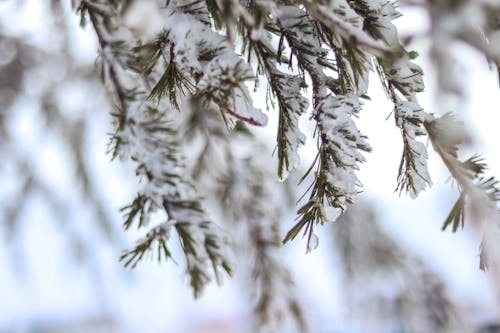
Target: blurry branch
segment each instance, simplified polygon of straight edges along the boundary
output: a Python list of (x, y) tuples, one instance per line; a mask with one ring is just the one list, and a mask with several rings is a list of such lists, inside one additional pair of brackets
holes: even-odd
[(348, 322), (361, 325), (362, 332), (387, 332), (391, 331), (423, 333), (428, 332), (471, 332), (467, 318), (448, 295), (446, 291), (445, 282), (421, 260), (404, 249), (380, 226), (373, 208), (369, 203), (362, 201), (352, 206), (341, 216), (333, 227), (334, 245), (340, 256), (346, 291), (346, 301), (349, 309)]
[[(495, 270), (500, 269), (499, 237), (500, 233), (500, 189), (499, 182), (493, 177), (485, 176), (487, 166), (482, 157), (475, 155), (462, 162), (458, 158), (459, 145), (465, 141), (463, 124), (455, 119), (453, 115), (447, 114), (439, 118), (431, 118), (423, 123), (434, 148), (457, 184), (459, 196), (443, 224), (443, 231), (450, 225), (454, 232), (463, 227), (466, 219), (469, 215), (475, 227), (483, 239), (480, 248), (480, 269), (487, 269), (491, 260), (496, 266)], [(470, 209), (471, 213), (466, 215), (466, 207)]]
[(429, 1), (423, 7), (427, 12), (430, 19), (431, 58), (434, 62), (434, 67), (437, 73), (438, 88), (444, 93), (449, 93), (464, 97), (463, 84), (463, 75), (455, 67), (458, 59), (456, 49), (452, 45), (464, 44), (473, 48), (485, 56), (492, 66), (498, 67), (500, 63), (500, 19), (500, 3), (488, 0), (462, 1), (445, 0), (435, 2)]
[[(280, 226), (283, 219), (283, 210), (276, 186), (278, 185), (268, 164), (265, 159), (255, 155), (255, 151), (266, 151), (265, 147), (257, 144), (253, 135), (243, 124), (237, 123), (235, 128), (228, 134), (213, 107), (202, 111), (196, 101), (192, 101), (190, 111), (184, 122), (185, 137), (192, 145), (193, 156), (191, 169), (203, 192), (216, 194), (213, 200), (219, 207), (228, 222), (226, 226), (232, 233), (235, 240), (235, 251), (240, 260), (240, 268), (246, 274), (242, 282), (251, 295), (256, 328), (260, 332), (283, 332), (288, 327), (294, 327), (294, 331), (307, 333), (308, 327), (302, 303), (298, 295), (290, 272), (283, 259), (280, 238)], [(210, 168), (202, 167), (211, 164)]]
[[(65, 106), (54, 103), (57, 97), (53, 86), (42, 98), (42, 104), (47, 115), (47, 121), (51, 126), (53, 131), (57, 131), (66, 143), (72, 155), (76, 168), (74, 173), (80, 182), (83, 199), (88, 202), (93, 209), (97, 223), (102, 229), (104, 236), (115, 243), (120, 243), (122, 238), (117, 232), (118, 230), (116, 220), (111, 214), (106, 197), (99, 192), (96, 179), (93, 179), (92, 172), (88, 157), (86, 151), (87, 136), (90, 131), (92, 112), (98, 112), (101, 110), (89, 111), (93, 109), (88, 106), (85, 111), (89, 113), (87, 117), (84, 115), (73, 118), (65, 117), (63, 110)], [(77, 79), (82, 81), (82, 86), (87, 85), (93, 87), (98, 85), (93, 73), (92, 67), (88, 64), (84, 67), (71, 58), (71, 40), (69, 29), (76, 28), (67, 25), (65, 21), (69, 13), (65, 12), (64, 5), (57, 1), (52, 1), (51, 8), (55, 19), (54, 26), (64, 34), (61, 35), (63, 52), (64, 56), (68, 58), (67, 65), (67, 78)], [(63, 87), (65, 83), (61, 82), (58, 86)]]
[[(283, 210), (279, 208), (281, 202), (271, 194), (276, 183), (273, 179), (271, 170), (265, 168), (264, 161), (248, 157), (236, 161), (233, 169), (222, 184), (226, 184), (223, 209), (231, 220), (243, 223), (238, 227), (244, 231), (251, 249), (251, 264), (249, 268), (252, 274), (249, 280), (253, 282), (253, 293), (257, 302), (254, 309), (258, 324), (263, 331), (282, 332), (291, 322), (298, 332), (308, 332), (308, 327), (304, 304), (297, 291), (291, 273), (282, 257), (283, 253), (280, 238), (280, 228), (283, 218)], [(242, 167), (246, 165), (246, 171), (241, 174)], [(241, 253), (245, 253), (246, 249), (240, 248)], [(255, 179), (261, 179), (257, 183)]]
[[(69, 165), (73, 162), (78, 166), (74, 173), (70, 173), (72, 178), (65, 180), (69, 183), (82, 185), (79, 195), (88, 208), (94, 211), (96, 220), (104, 235), (115, 242), (121, 239), (113, 232), (115, 223), (106, 208), (107, 202), (105, 196), (97, 193), (95, 181), (87, 164), (88, 156), (84, 146), (89, 128), (85, 119), (92, 116), (92, 110), (82, 105), (81, 114), (75, 117), (68, 112), (61, 112), (66, 106), (58, 98), (58, 92), (69, 84), (76, 83), (93, 86), (96, 82), (92, 74), (92, 65), (76, 61), (71, 55), (71, 48), (68, 35), (72, 27), (65, 24), (66, 13), (59, 2), (51, 2), (48, 21), (59, 35), (62, 43), (54, 43), (54, 49), (42, 48), (26, 42), (27, 38), (1, 35), (0, 42), (6, 54), (12, 53), (5, 63), (3, 58), (0, 68), (0, 88), (2, 115), (0, 119), (0, 154), (7, 156), (18, 178), (17, 193), (3, 203), (5, 227), (13, 233), (19, 232), (20, 215), (31, 195), (37, 195), (48, 204), (57, 221), (67, 226), (71, 225), (68, 220), (70, 205), (68, 199), (62, 199), (40, 173), (40, 155), (31, 155), (19, 152), (26, 149), (22, 133), (17, 133), (7, 126), (14, 116), (15, 101), (32, 100), (40, 106), (40, 115), (36, 116), (43, 121), (37, 125), (45, 127), (47, 137), (54, 135), (63, 147), (59, 153), (68, 155)], [(86, 252), (89, 259), (92, 251), (78, 233), (68, 232), (71, 246), (76, 254)], [(34, 73), (42, 74), (44, 79), (36, 82), (33, 81)], [(46, 137), (41, 137), (37, 140), (44, 141)], [(73, 193), (68, 193), (68, 197), (73, 197)], [(52, 72), (57, 67), (56, 73)]]

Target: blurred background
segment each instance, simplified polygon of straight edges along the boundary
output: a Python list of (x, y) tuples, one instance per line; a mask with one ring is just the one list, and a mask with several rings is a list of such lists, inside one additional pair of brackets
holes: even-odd
[[(133, 271), (124, 269), (118, 259), (120, 254), (137, 236), (122, 229), (119, 209), (133, 198), (137, 185), (132, 168), (106, 155), (112, 105), (100, 81), (95, 64), (98, 53), (96, 37), (90, 27), (82, 29), (69, 1), (9, 0), (0, 2), (0, 332), (247, 332), (253, 306), (246, 296), (245, 280), (237, 275), (220, 286), (211, 285), (201, 299), (194, 301), (180, 265), (146, 260)], [(375, 75), (369, 93), (373, 100), (367, 102), (357, 123), (374, 148), (358, 175), (365, 189), (357, 205), (336, 223), (316, 229), (320, 240), (318, 249), (305, 255), (305, 242), (298, 239), (285, 247), (282, 258), (291, 267), (299, 296), (312, 332), (322, 333), (381, 332), (499, 332), (500, 314), (498, 287), (488, 273), (479, 270), (479, 238), (468, 226), (455, 234), (439, 230), (458, 194), (451, 184), (446, 170), (430, 148), (429, 164), (434, 186), (414, 200), (394, 193), (402, 146), (399, 131), (388, 117), (392, 109)], [(449, 111), (457, 111), (472, 134), (468, 151), (482, 153), (486, 158), (492, 175), (500, 175), (498, 112), (500, 101), (497, 75), (480, 54), (464, 45), (450, 45), (458, 55), (449, 73), (460, 78), (459, 91), (449, 95), (440, 91), (429, 56), (428, 19), (423, 11), (413, 8), (401, 8), (404, 17), (396, 20), (402, 38), (413, 36), (410, 46), (421, 54), (417, 61), (424, 69), (428, 93), (421, 94), (420, 102), (427, 111), (441, 115)], [(271, 110), (269, 127), (256, 132), (269, 143), (268, 155), (271, 162), (276, 118)], [(306, 169), (314, 153), (314, 141), (302, 148), (302, 167)], [(293, 223), (295, 210), (291, 209), (282, 226), (282, 235)], [(265, 101), (257, 95), (255, 102), (265, 108)]]

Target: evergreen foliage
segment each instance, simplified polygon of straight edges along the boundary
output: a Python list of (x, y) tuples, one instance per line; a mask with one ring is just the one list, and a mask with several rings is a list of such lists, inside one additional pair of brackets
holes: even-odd
[[(299, 164), (299, 149), (307, 139), (298, 126), (311, 106), (310, 121), (314, 123), (317, 155), (301, 181), (312, 181), (304, 195), (307, 201), (297, 210), (297, 222), (281, 241), (286, 244), (300, 233), (307, 235), (307, 252), (319, 244), (314, 229), (317, 225), (332, 222), (347, 211), (363, 187), (355, 173), (372, 148), (368, 139), (356, 126), (356, 119), (362, 116), (363, 100), (368, 99), (369, 72), (376, 71), (393, 106), (394, 121), (401, 133), (403, 149), (395, 190), (415, 198), (432, 183), (427, 167), (428, 151), (421, 138), (427, 137), (458, 185), (459, 195), (442, 228), (451, 226), (454, 232), (465, 224), (467, 206), (481, 210), (485, 203), (495, 208), (482, 230), (485, 234), (482, 247), (481, 267), (487, 267), (492, 228), (496, 228), (500, 190), (496, 179), (485, 175), (486, 166), (481, 156), (475, 155), (464, 162), (459, 161), (459, 146), (465, 141), (460, 123), (450, 114), (437, 117), (428, 113), (419, 105), (417, 94), (424, 90), (422, 69), (413, 61), (419, 54), (405, 48), (392, 21), (399, 17), (396, 3), (384, 0), (319, 0), (315, 1), (213, 0), (127, 1), (82, 0), (73, 2), (84, 24), (90, 24), (99, 37), (101, 76), (115, 102), (114, 125), (110, 148), (113, 157), (132, 161), (143, 186), (134, 201), (123, 208), (125, 229), (136, 227), (148, 230), (144, 237), (121, 255), (125, 266), (135, 267), (148, 251), (156, 251), (158, 260), (170, 258), (170, 233), (175, 230), (184, 253), (186, 268), (195, 297), (214, 277), (218, 282), (222, 272), (232, 274), (231, 247), (227, 234), (207, 215), (201, 193), (216, 202), (220, 208), (245, 234), (244, 240), (254, 250), (253, 279), (259, 285), (256, 309), (260, 324), (267, 325), (291, 314), (302, 331), (306, 326), (299, 302), (288, 288), (294, 289), (291, 274), (277, 257), (281, 243), (279, 200), (270, 194), (274, 185), (267, 168), (252, 157), (260, 148), (249, 127), (267, 125), (267, 115), (253, 106), (247, 84), (267, 81), (269, 103), (279, 115), (276, 136), (277, 178), (284, 181)], [(450, 15), (459, 17), (473, 9), (482, 15), (479, 26), (469, 29), (457, 25), (447, 32), (433, 25), (440, 40), (463, 40), (484, 53), (493, 64), (500, 62), (500, 49), (488, 40), (497, 37), (500, 5), (494, 1), (484, 0), (454, 5), (428, 1), (419, 2), (431, 13), (433, 24)], [(151, 213), (162, 210), (164, 222), (149, 227)], [(139, 10), (148, 10), (155, 15), (141, 17)], [(435, 45), (435, 52), (446, 52)], [(285, 303), (276, 305), (274, 297)], [(472, 30), (482, 34), (470, 36)]]

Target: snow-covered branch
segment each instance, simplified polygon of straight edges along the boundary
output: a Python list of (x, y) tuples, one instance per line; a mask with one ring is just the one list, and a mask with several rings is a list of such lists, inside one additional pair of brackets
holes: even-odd
[(127, 65), (135, 40), (131, 33), (118, 21), (111, 23), (106, 19), (119, 9), (108, 2), (92, 1), (83, 1), (80, 8), (89, 18), (98, 36), (102, 54), (102, 65), (104, 81), (112, 91), (117, 103), (117, 116), (116, 132), (113, 136), (113, 154), (123, 159), (128, 159), (135, 163), (137, 176), (141, 179), (142, 187), (136, 199), (123, 209), (126, 215), (125, 227), (129, 229), (137, 217), (139, 229), (146, 227), (153, 212), (161, 210), (165, 213), (166, 222), (150, 229), (145, 238), (137, 242), (135, 246), (124, 252), (121, 258), (128, 265), (135, 266), (145, 253), (152, 250), (156, 242), (158, 246), (158, 259), (172, 257), (167, 247), (172, 227), (177, 231), (185, 257), (187, 269), (195, 297), (200, 294), (213, 275), (219, 280), (220, 270), (232, 273), (228, 257), (228, 239), (220, 229), (211, 222), (201, 205), (201, 200), (189, 179), (184, 163), (172, 110), (153, 103), (149, 98), (148, 89), (140, 75)]

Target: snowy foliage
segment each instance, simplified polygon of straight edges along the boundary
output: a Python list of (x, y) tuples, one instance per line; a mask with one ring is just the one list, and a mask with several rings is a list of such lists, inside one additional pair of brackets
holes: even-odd
[[(307, 287), (288, 266), (284, 244), (302, 234), (306, 241), (306, 254), (319, 246), (319, 224), (333, 229), (335, 266), (327, 285), (335, 287), (335, 277), (344, 279), (334, 301), (345, 295), (346, 320), (361, 331), (461, 332), (474, 330), (465, 325), (470, 309), (461, 313), (445, 290), (453, 282), (444, 280), (376, 223), (373, 215), (358, 204), (365, 180), (358, 170), (370, 167), (371, 151), (391, 150), (368, 137), (357, 123), (366, 116), (365, 105), (369, 105), (374, 85), (382, 84), (391, 107), (378, 113), (381, 118), (390, 112), (402, 147), (401, 163), (386, 166), (397, 171), (388, 189), (415, 199), (432, 184), (427, 162), (433, 155), (448, 170), (456, 197), (441, 227), (445, 231), (473, 231), (478, 238), (479, 266), (500, 281), (499, 181), (489, 175), (485, 159), (476, 153), (464, 157), (464, 144), (474, 140), (459, 112), (467, 97), (464, 72), (458, 68), (464, 50), (482, 58), (494, 70), (500, 62), (500, 2), (496, 0), (459, 1), (389, 0), (100, 0), (32, 1), (0, 4), (0, 151), (3, 177), (0, 236), (15, 246), (5, 246), (19, 267), (18, 253), (38, 245), (27, 237), (38, 230), (26, 227), (33, 217), (55, 221), (69, 251), (59, 251), (64, 258), (92, 267), (92, 281), (100, 289), (94, 260), (104, 256), (99, 245), (123, 247), (119, 219), (126, 230), (137, 229), (138, 239), (123, 251), (120, 258), (125, 267), (133, 268), (151, 257), (181, 267), (196, 298), (202, 295), (208, 284), (231, 275), (241, 284), (243, 316), (253, 321), (252, 332), (306, 332), (317, 325), (308, 292), (321, 281), (320, 270), (312, 269), (314, 281)], [(96, 163), (94, 146), (105, 133), (102, 122), (111, 108), (109, 156), (131, 168), (137, 193), (129, 196), (118, 185), (103, 189), (103, 183), (114, 183), (116, 174), (107, 174), (105, 159)], [(409, 49), (424, 43), (435, 69), (439, 107), (424, 110), (419, 94), (424, 90), (424, 78), (418, 53)], [(427, 16), (428, 31), (401, 35), (395, 25), (407, 18), (399, 13), (401, 6), (417, 6), (420, 16)], [(259, 128), (276, 124), (274, 141), (264, 142)], [(38, 265), (54, 264), (43, 257), (52, 246), (43, 236)], [(97, 59), (78, 43), (96, 42)], [(85, 29), (84, 40), (73, 30), (78, 17)], [(122, 204), (121, 216), (107, 205)], [(297, 205), (295, 225), (285, 233), (292, 220)], [(25, 296), (31, 303), (34, 298), (31, 290)], [(105, 276), (112, 265), (102, 265)], [(255, 106), (266, 104), (267, 111)]]
[[(319, 242), (313, 227), (334, 221), (346, 211), (363, 187), (355, 172), (372, 148), (367, 137), (356, 127), (356, 118), (362, 116), (363, 99), (368, 99), (369, 73), (376, 70), (393, 106), (394, 121), (401, 133), (403, 148), (396, 189), (415, 198), (432, 183), (427, 166), (428, 152), (421, 138), (427, 136), (460, 187), (460, 197), (445, 223), (463, 224), (466, 198), (472, 202), (485, 197), (495, 209), (499, 198), (496, 180), (482, 176), (485, 169), (481, 159), (474, 157), (464, 162), (458, 161), (458, 146), (463, 140), (452, 117), (428, 115), (419, 104), (417, 94), (424, 90), (423, 71), (414, 61), (418, 54), (405, 48), (392, 21), (400, 16), (395, 2), (382, 0), (280, 1), (194, 0), (150, 1), (124, 1), (82, 0), (75, 4), (84, 22), (88, 20), (98, 35), (100, 47), (101, 74), (116, 102), (115, 131), (112, 140), (112, 155), (133, 161), (143, 186), (133, 203), (124, 208), (127, 229), (137, 220), (139, 227), (146, 227), (150, 213), (163, 209), (167, 221), (151, 229), (144, 238), (121, 256), (127, 265), (135, 265), (156, 242), (160, 256), (170, 257), (168, 246), (171, 229), (175, 229), (180, 237), (194, 293), (198, 295), (214, 275), (218, 279), (221, 270), (230, 273), (228, 238), (205, 213), (199, 193), (210, 197), (216, 194), (222, 211), (228, 211), (229, 218), (243, 223), (245, 239), (255, 250), (254, 279), (260, 284), (257, 309), (262, 326), (293, 312), (298, 327), (305, 327), (297, 300), (285, 290), (293, 286), (290, 274), (278, 259), (280, 214), (273, 208), (280, 205), (273, 196), (267, 161), (263, 163), (255, 156), (260, 149), (247, 126), (266, 126), (268, 116), (254, 106), (247, 84), (267, 79), (268, 97), (278, 113), (277, 144), (278, 179), (284, 180), (300, 165), (299, 149), (307, 139), (300, 126), (311, 106), (310, 119), (314, 124), (317, 156), (302, 179), (312, 182), (304, 196), (307, 200), (297, 211), (297, 224), (285, 235), (284, 244), (302, 232), (307, 236), (307, 251), (314, 249)], [(418, 2), (431, 13), (434, 49), (438, 68), (446, 58), (444, 46), (449, 41), (462, 40), (483, 52), (492, 63), (499, 63), (500, 50), (494, 42), (498, 39), (500, 4), (484, 0), (453, 5), (453, 1)], [(471, 14), (478, 20), (463, 24)], [(184, 158), (188, 151), (195, 163)], [(218, 184), (223, 178), (229, 183)]]
[(134, 267), (147, 251), (151, 250), (157, 242), (158, 258), (171, 256), (167, 244), (170, 237), (170, 229), (175, 228), (178, 234), (185, 254), (186, 268), (195, 296), (199, 295), (214, 274), (218, 281), (220, 270), (231, 272), (227, 251), (228, 240), (221, 230), (210, 221), (201, 205), (200, 199), (186, 174), (179, 144), (178, 134), (172, 124), (172, 109), (161, 110), (147, 98), (146, 89), (140, 75), (130, 70), (126, 61), (121, 61), (119, 52), (127, 45), (126, 32), (110, 24), (106, 24), (106, 18), (98, 4), (82, 4), (79, 10), (86, 11), (98, 35), (103, 54), (103, 74), (107, 81), (110, 90), (116, 94), (118, 104), (117, 113), (116, 132), (113, 138), (113, 154), (123, 159), (131, 159), (136, 165), (136, 174), (143, 181), (143, 188), (132, 203), (123, 209), (126, 217), (125, 228), (131, 227), (135, 218), (138, 217), (138, 227), (146, 227), (150, 216), (154, 211), (161, 210), (165, 212), (167, 221), (149, 231), (143, 239), (137, 241), (136, 245), (123, 253), (121, 259), (125, 261), (125, 265)]

